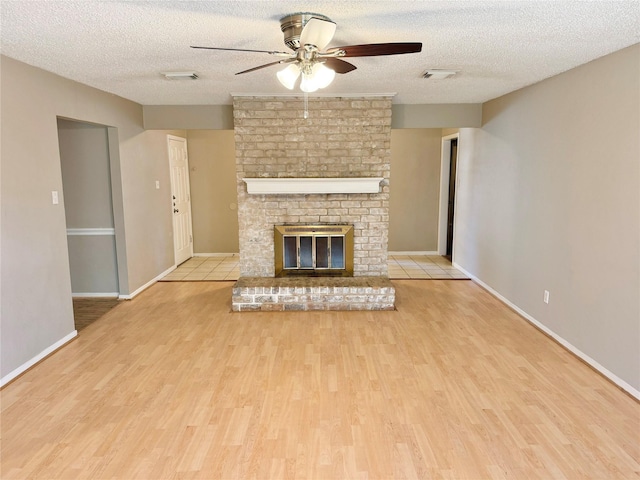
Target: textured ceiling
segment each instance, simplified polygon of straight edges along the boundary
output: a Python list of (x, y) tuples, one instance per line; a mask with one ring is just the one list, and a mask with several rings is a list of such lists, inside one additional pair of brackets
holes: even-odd
[[(301, 10), (324, 14), (338, 24), (336, 34), (330, 46), (388, 42), (423, 42), (421, 54), (349, 59), (358, 69), (338, 77), (324, 94), (397, 93), (393, 103), (415, 104), (436, 103), (477, 103), (492, 99), (640, 41), (640, 1), (356, 1), (352, 0), (295, 2), (289, 1), (45, 1), (1, 0), (1, 54), (145, 105), (184, 105), (229, 104), (233, 93), (278, 94), (289, 93), (276, 80), (277, 65), (236, 77), (236, 72), (276, 60), (267, 54), (196, 50), (188, 47), (194, 45), (285, 51), (279, 18)], [(420, 77), (428, 69), (454, 69), (461, 73), (447, 80), (426, 80)], [(185, 81), (166, 80), (160, 73), (170, 71), (196, 71), (201, 79)]]

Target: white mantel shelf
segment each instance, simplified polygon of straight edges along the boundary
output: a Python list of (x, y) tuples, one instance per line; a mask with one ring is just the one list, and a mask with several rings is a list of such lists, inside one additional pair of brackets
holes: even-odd
[(378, 177), (336, 178), (310, 178), (242, 178), (247, 185), (247, 193), (252, 194), (333, 194), (358, 193), (380, 193), (380, 183), (384, 178)]

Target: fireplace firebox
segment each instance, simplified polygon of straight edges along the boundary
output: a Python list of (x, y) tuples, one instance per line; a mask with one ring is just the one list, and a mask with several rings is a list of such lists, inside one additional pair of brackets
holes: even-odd
[(275, 277), (296, 275), (301, 276), (353, 276), (353, 255), (354, 245), (352, 225), (275, 225), (274, 229), (275, 261)]

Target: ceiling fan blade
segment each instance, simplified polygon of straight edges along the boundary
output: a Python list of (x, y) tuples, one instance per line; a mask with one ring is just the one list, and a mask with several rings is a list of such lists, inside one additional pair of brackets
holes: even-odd
[(333, 70), (337, 73), (342, 74), (347, 73), (356, 69), (357, 67), (350, 63), (335, 57), (329, 57), (325, 59), (325, 65)]
[(403, 43), (391, 43), (369, 44), (334, 47), (325, 52), (327, 54), (335, 53), (341, 51), (345, 51), (345, 54), (339, 56), (350, 57), (379, 56), (386, 55), (392, 55), (421, 52), (422, 47), (422, 43), (417, 43), (405, 42)]
[(194, 46), (190, 46), (190, 48), (199, 49), (217, 50), (228, 51), (251, 52), (261, 53), (265, 53), (273, 55), (283, 55), (290, 56), (291, 53), (276, 51), (257, 50), (253, 49), (244, 49), (228, 48), (216, 47)]
[(268, 63), (260, 66), (255, 67), (239, 72), (238, 72), (234, 75), (238, 75), (251, 72), (277, 64), (289, 63), (297, 60), (295, 59), (297, 58), (289, 58), (291, 59), (286, 59)]
[(306, 23), (300, 35), (300, 39), (299, 41), (301, 46), (308, 45), (315, 45), (319, 50), (323, 50), (331, 41), (336, 31), (336, 24), (330, 21), (323, 20), (316, 18), (311, 18)]

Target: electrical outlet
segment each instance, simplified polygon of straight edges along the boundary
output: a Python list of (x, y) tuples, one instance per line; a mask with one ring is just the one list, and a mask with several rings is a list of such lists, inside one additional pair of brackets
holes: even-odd
[(543, 300), (545, 304), (548, 304), (549, 302), (549, 298), (550, 294), (548, 290), (546, 290), (544, 291)]
[(155, 183), (155, 188), (158, 189), (160, 189), (160, 183), (157, 179)]
[(58, 191), (53, 191), (51, 192), (52, 196), (52, 204), (56, 205), (59, 204), (59, 198)]

